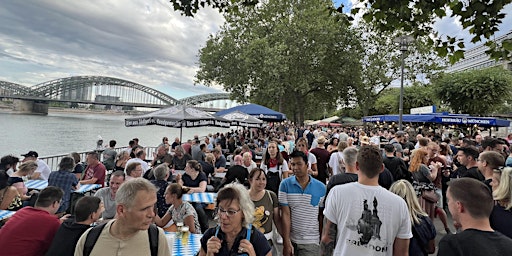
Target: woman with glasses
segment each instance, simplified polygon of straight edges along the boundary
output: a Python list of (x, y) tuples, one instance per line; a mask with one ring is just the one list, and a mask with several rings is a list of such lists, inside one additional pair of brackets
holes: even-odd
[(173, 184), (168, 185), (164, 195), (166, 204), (171, 204), (168, 210), (161, 219), (158, 214), (154, 217), (154, 221), (157, 226), (164, 227), (172, 219), (174, 223), (172, 226), (171, 230), (175, 231), (176, 223), (182, 223), (186, 226), (188, 226), (190, 232), (198, 234), (201, 233), (198, 216), (195, 210), (191, 204), (187, 202), (182, 200), (182, 195), (190, 190), (176, 183), (171, 183)]
[(493, 192), (493, 197), (496, 203), (490, 217), (490, 223), (492, 228), (511, 238), (512, 238), (512, 167), (504, 167), (506, 168), (495, 169), (493, 175), (491, 185)]
[(246, 188), (240, 184), (232, 183), (227, 185), (218, 192), (216, 201), (217, 207), (216, 211), (218, 224), (216, 227), (208, 229), (201, 239), (201, 245), (200, 256), (230, 256), (235, 255), (258, 256), (268, 256), (272, 255), (271, 248), (264, 235), (254, 227), (252, 225), (254, 218), (254, 205)]
[[(249, 180), (250, 186), (249, 195), (255, 206), (254, 220), (253, 224), (259, 231), (263, 233), (271, 246), (273, 245), (272, 238), (273, 238), (273, 226), (279, 227), (278, 226), (280, 222), (278, 208), (278, 196), (273, 192), (265, 189), (267, 182), (266, 174), (261, 168), (253, 168), (249, 174)], [(277, 255), (276, 247), (274, 245), (272, 248), (273, 255)]]

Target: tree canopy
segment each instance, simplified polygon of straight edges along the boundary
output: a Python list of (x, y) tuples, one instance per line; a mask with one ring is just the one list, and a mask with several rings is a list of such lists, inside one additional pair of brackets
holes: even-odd
[(434, 92), (438, 99), (451, 108), (456, 113), (465, 113), (473, 115), (486, 115), (491, 113), (502, 106), (511, 95), (512, 87), (512, 75), (510, 71), (503, 70), (502, 66), (480, 70), (473, 70), (455, 73), (445, 74), (441, 76), (433, 82), (434, 86)]
[[(352, 14), (362, 12), (365, 20), (370, 21), (376, 25), (379, 31), (399, 31), (410, 34), (415, 37), (432, 36), (428, 43), (433, 46), (441, 57), (448, 57), (451, 64), (464, 57), (465, 44), (460, 37), (448, 35), (440, 35), (433, 27), (435, 20), (450, 16), (459, 20), (463, 29), (467, 29), (473, 37), (471, 42), (476, 43), (485, 39), (485, 45), (489, 47), (488, 54), (494, 59), (510, 59), (512, 55), (512, 39), (506, 40), (499, 44), (493, 41), (493, 36), (498, 30), (505, 16), (503, 12), (504, 7), (512, 2), (512, 0), (505, 0), (487, 1), (471, 0), (467, 1), (457, 0), (416, 1), (402, 0), (390, 1), (386, 0), (359, 0), (365, 8), (352, 8)], [(262, 0), (169, 0), (175, 9), (188, 16), (193, 16), (197, 11), (206, 6), (210, 6), (221, 11), (237, 11), (239, 5), (246, 6), (257, 6)], [(342, 11), (342, 6), (337, 9)]]
[(467, 29), (472, 36), (471, 42), (476, 43), (484, 39), (486, 40), (485, 45), (489, 47), (488, 54), (495, 59), (510, 59), (512, 50), (512, 39), (504, 41), (501, 45), (497, 45), (493, 40), (493, 35), (499, 30), (499, 26), (505, 17), (505, 13), (502, 12), (505, 6), (512, 2), (512, 0), (486, 1), (472, 0), (468, 1), (456, 0), (417, 1), (401, 0), (393, 1), (385, 0), (360, 0), (363, 5), (369, 8), (356, 8), (352, 9), (353, 15), (362, 11), (364, 20), (374, 23), (378, 30), (383, 31), (400, 31), (411, 34), (414, 37), (419, 37), (432, 35), (433, 37), (429, 39), (429, 44), (434, 46), (438, 54), (443, 57), (448, 56), (451, 64), (464, 57), (464, 43), (460, 37), (447, 35), (442, 35), (434, 29), (435, 20), (450, 16), (458, 19), (461, 24), (463, 29)]
[(196, 75), (196, 83), (203, 83), (207, 85), (219, 84), (237, 100), (243, 102), (249, 101), (277, 109), (287, 114), (294, 121), (302, 123), (305, 116), (311, 117), (318, 116), (334, 108), (340, 103), (348, 100), (349, 87), (359, 82), (360, 74), (360, 66), (356, 52), (360, 52), (356, 34), (350, 29), (345, 15), (331, 11), (332, 2), (328, 0), (283, 0), (281, 1), (270, 1), (255, 8), (238, 7), (238, 12), (226, 12), (226, 22), (217, 34), (210, 37), (199, 53), (199, 70)]

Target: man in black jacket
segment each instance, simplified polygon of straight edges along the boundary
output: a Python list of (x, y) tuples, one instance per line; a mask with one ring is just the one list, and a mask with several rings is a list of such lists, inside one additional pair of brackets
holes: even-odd
[(75, 216), (69, 218), (63, 222), (58, 230), (46, 255), (60, 255), (65, 256), (70, 255), (70, 256), (74, 255), (76, 245), (80, 237), (87, 229), (91, 227), (91, 224), (95, 222), (100, 218), (104, 208), (100, 198), (92, 196), (85, 196), (78, 200), (75, 206)]

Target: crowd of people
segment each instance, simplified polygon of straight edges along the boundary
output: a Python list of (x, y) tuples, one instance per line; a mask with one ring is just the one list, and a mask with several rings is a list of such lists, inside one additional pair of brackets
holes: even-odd
[[(28, 152), (22, 161), (14, 155), (5, 155), (0, 162), (0, 210), (17, 211), (12, 217), (3, 221), (0, 230), (0, 255), (107, 255), (121, 253), (127, 255), (170, 255), (164, 231), (176, 231), (184, 225), (191, 233), (202, 234), (199, 255), (347, 255), (427, 255), (436, 251), (441, 255), (512, 255), (512, 154), (509, 148), (512, 136), (505, 138), (484, 137), (479, 133), (462, 138), (457, 135), (356, 128), (321, 128), (282, 126), (271, 126), (257, 130), (254, 136), (246, 129), (214, 134), (182, 142), (177, 137), (172, 144), (166, 136), (149, 159), (148, 152), (136, 138), (129, 141), (128, 147), (116, 148), (117, 142), (113, 139), (103, 148), (87, 153), (84, 163), (77, 152), (61, 158), (57, 170), (51, 170), (35, 151)], [(215, 208), (207, 204), (182, 200), (185, 193), (216, 192)], [(48, 180), (48, 187), (40, 191), (27, 189), (25, 182), (29, 179)], [(85, 184), (97, 184), (101, 187), (90, 196), (72, 192)], [(444, 231), (437, 231), (433, 222), (436, 217), (443, 223)], [(446, 234), (437, 245), (434, 240), (439, 233)], [(454, 221), (449, 221), (447, 210)]]

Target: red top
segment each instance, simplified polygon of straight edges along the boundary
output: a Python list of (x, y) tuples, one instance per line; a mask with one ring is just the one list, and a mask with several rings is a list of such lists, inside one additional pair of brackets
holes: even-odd
[(61, 223), (57, 217), (47, 212), (47, 211), (31, 207), (24, 207), (15, 213), (0, 230), (0, 255), (36, 256), (40, 255), (43, 256), (47, 252), (58, 229)]

